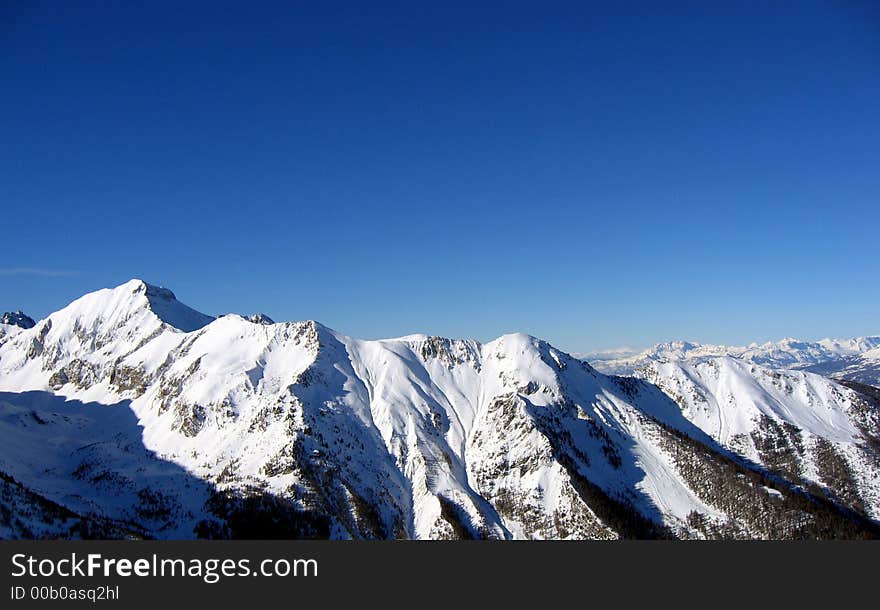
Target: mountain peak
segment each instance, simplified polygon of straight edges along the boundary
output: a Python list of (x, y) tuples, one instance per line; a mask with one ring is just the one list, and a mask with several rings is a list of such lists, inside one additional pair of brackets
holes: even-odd
[[(261, 327), (234, 313), (215, 320), (180, 303), (170, 290), (133, 279), (120, 286), (87, 294), (26, 331), (4, 327), (7, 337), (0, 345), (0, 443), (4, 473), (70, 510), (130, 524), (144, 537), (173, 537), (208, 534), (242, 538), (257, 530), (235, 531), (241, 522), (279, 523), (276, 537), (398, 538), (506, 538), (725, 537), (758, 538), (851, 537), (879, 534), (880, 494), (872, 449), (880, 439), (869, 396), (809, 373), (778, 371), (750, 361), (728, 357), (731, 348), (702, 347), (691, 357), (650, 362), (640, 379), (607, 377), (534, 336), (511, 332), (485, 344), (420, 334), (392, 340), (356, 340), (309, 320)], [(261, 494), (257, 509), (249, 501), (257, 488)], [(147, 500), (162, 510), (139, 511)], [(12, 510), (0, 492), (0, 510)]]
[(275, 324), (274, 320), (264, 313), (259, 312), (250, 315), (245, 318), (251, 322), (256, 324), (267, 325), (271, 325)]
[(199, 312), (178, 301), (175, 295), (171, 290), (148, 283), (140, 279), (133, 279), (116, 287), (94, 291), (79, 298), (52, 316), (63, 315), (78, 318), (111, 320), (117, 318), (122, 321), (139, 311), (148, 312), (169, 326), (185, 332), (191, 332), (199, 329), (210, 323), (215, 318)]
[(24, 329), (28, 329), (34, 327), (36, 323), (32, 318), (25, 314), (20, 310), (13, 312), (4, 312), (0, 318), (0, 323), (19, 327)]
[(213, 321), (213, 317), (199, 312), (180, 302), (170, 289), (151, 284), (139, 279), (134, 279), (122, 286), (133, 286), (132, 294), (143, 294), (147, 300), (149, 309), (165, 323), (185, 332), (191, 332), (199, 329)]
[(177, 300), (175, 294), (169, 289), (144, 282), (143, 280), (134, 280), (136, 293), (144, 293), (148, 299), (158, 299), (168, 301), (173, 300)]
[(170, 289), (149, 283), (141, 279), (135, 278), (113, 289), (114, 291), (119, 290), (119, 291), (130, 290), (133, 295), (144, 294), (148, 299), (154, 299), (166, 301), (177, 300), (176, 296)]

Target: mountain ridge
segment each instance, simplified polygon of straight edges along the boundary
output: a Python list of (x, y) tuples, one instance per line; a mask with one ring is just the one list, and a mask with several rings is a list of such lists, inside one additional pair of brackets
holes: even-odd
[[(538, 338), (515, 332), (488, 342), (417, 335), (385, 340), (356, 340), (313, 321), (258, 324), (235, 314), (212, 319), (179, 303), (171, 292), (134, 279), (118, 287), (88, 294), (0, 344), (0, 414), (9, 424), (0, 434), (17, 434), (30, 441), (0, 452), (0, 470), (50, 501), (118, 524), (111, 531), (134, 531), (157, 537), (230, 537), (254, 535), (255, 522), (264, 536), (345, 538), (599, 538), (644, 537), (700, 538), (855, 537), (876, 535), (880, 504), (869, 439), (880, 436), (875, 420), (861, 415), (861, 394), (807, 372), (796, 382), (820, 388), (826, 410), (841, 422), (865, 421), (863, 428), (838, 437), (822, 429), (798, 428), (803, 466), (795, 477), (758, 451), (740, 451), (656, 383), (606, 375)], [(87, 460), (51, 438), (81, 438), (71, 422), (82, 421), (83, 430), (102, 430), (103, 409), (64, 406), (71, 401), (131, 413), (138, 434), (126, 441), (107, 444), (104, 458)], [(27, 446), (58, 446), (55, 475), (34, 475)], [(111, 496), (80, 503), (82, 473), (93, 473)], [(174, 486), (141, 473), (167, 471), (154, 459), (181, 469), (192, 479), (172, 478)], [(808, 397), (780, 395), (789, 410), (809, 409)], [(845, 464), (843, 479), (823, 476), (819, 463)], [(776, 426), (795, 425), (782, 409), (768, 414)], [(193, 503), (193, 489), (206, 484), (201, 501)], [(141, 515), (145, 497), (154, 508)]]
[(587, 353), (578, 355), (601, 371), (610, 374), (633, 375), (641, 367), (651, 362), (697, 360), (723, 356), (729, 356), (774, 368), (807, 369), (822, 372), (824, 364), (834, 368), (833, 363), (842, 363), (856, 358), (861, 354), (880, 348), (880, 336), (864, 336), (848, 339), (824, 339), (817, 341), (806, 341), (790, 338), (745, 346), (733, 346), (709, 344), (679, 340), (658, 343), (650, 348), (639, 351), (634, 350)]

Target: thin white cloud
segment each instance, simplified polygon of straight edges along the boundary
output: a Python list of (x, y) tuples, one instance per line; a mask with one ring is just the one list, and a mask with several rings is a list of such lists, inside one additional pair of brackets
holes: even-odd
[(25, 267), (20, 267), (16, 268), (0, 268), (0, 276), (17, 276), (26, 275), (48, 277), (66, 277), (76, 275), (77, 272), (69, 270), (50, 269)]

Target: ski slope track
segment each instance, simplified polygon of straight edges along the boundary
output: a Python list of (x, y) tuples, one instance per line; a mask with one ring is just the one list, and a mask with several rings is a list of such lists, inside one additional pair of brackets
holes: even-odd
[(354, 340), (313, 321), (274, 323), (268, 317), (206, 316), (180, 303), (171, 291), (136, 280), (88, 294), (29, 328), (16, 327), (0, 336), (0, 538), (415, 538), (419, 539), (816, 538), (877, 537), (880, 506), (878, 402), (868, 394), (806, 372), (781, 372), (726, 357), (693, 366), (663, 364), (639, 378), (610, 376), (534, 337), (512, 333), (487, 343), (418, 335), (375, 341)]

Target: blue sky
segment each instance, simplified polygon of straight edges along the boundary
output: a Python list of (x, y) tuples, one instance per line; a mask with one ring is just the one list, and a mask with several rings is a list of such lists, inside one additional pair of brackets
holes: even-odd
[(179, 3), (5, 2), (0, 7), (0, 142), (0, 197), (3, 203), (3, 260), (0, 266), (0, 310), (22, 308), (38, 318), (88, 291), (137, 277), (172, 288), (181, 300), (207, 313), (264, 311), (278, 320), (315, 319), (356, 337), (382, 337), (417, 332), (488, 339), (508, 331), (527, 331), (574, 352), (678, 338), (734, 343), (794, 336), (809, 338), (880, 333), (878, 222), (880, 218), (880, 11), (871, 2), (801, 2), (445, 3)]

